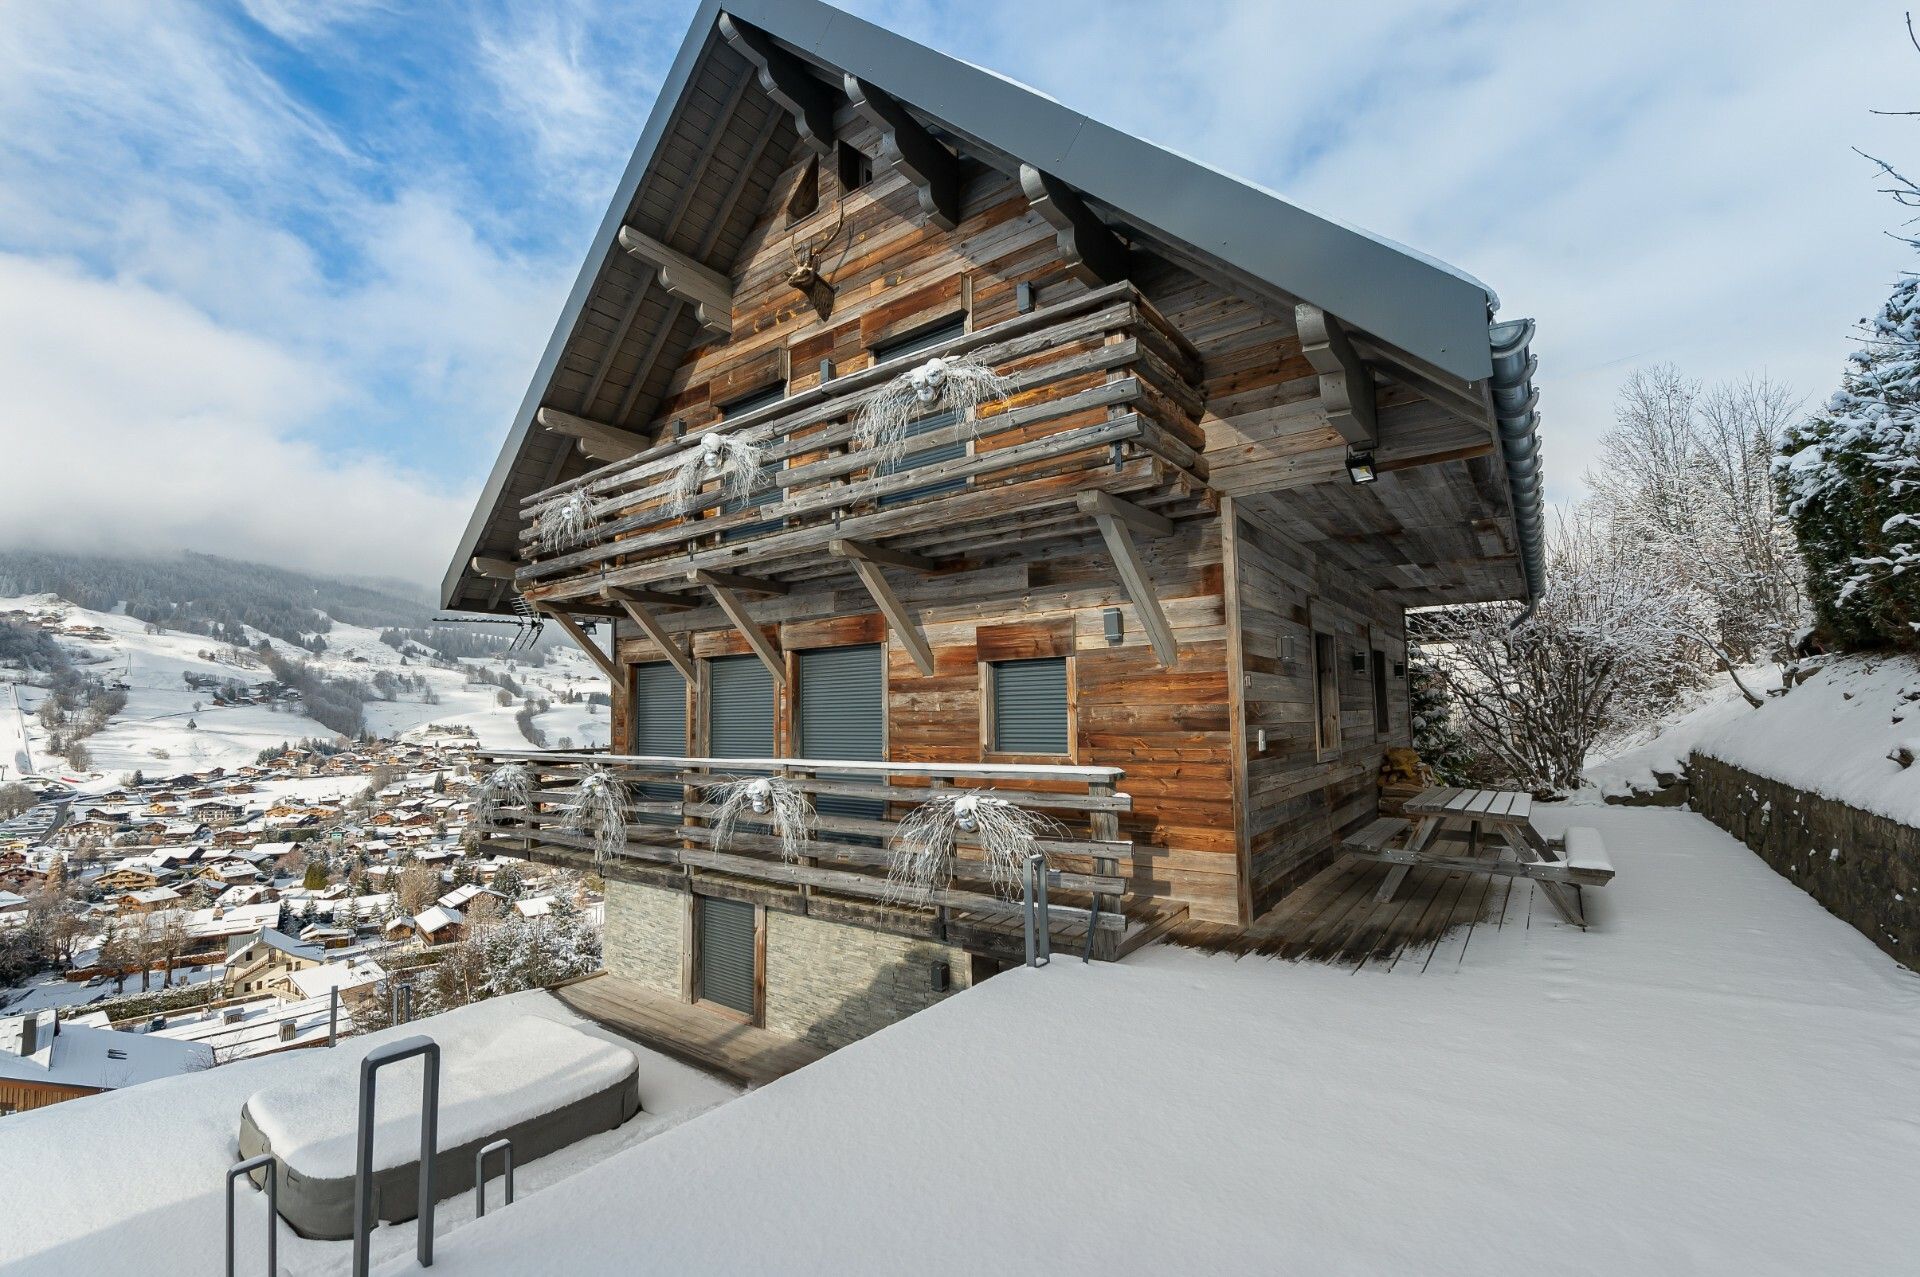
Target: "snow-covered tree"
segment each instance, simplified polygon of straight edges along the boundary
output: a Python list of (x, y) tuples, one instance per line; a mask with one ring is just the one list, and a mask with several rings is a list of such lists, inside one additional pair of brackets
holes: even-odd
[(1904, 276), (1877, 316), (1866, 324), (1866, 343), (1850, 357), (1840, 386), (1823, 410), (1788, 432), (1775, 467), (1780, 491), (1807, 563), (1809, 588), (1819, 628), (1830, 644), (1841, 647), (1920, 646), (1920, 495), (1920, 276)]

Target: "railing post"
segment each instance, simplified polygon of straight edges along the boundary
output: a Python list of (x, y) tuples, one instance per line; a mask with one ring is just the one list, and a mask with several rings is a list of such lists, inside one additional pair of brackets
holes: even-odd
[(503, 1206), (512, 1204), (514, 1200), (514, 1168), (511, 1138), (502, 1138), (482, 1146), (475, 1154), (475, 1218), (483, 1217), (486, 1209), (485, 1190), (486, 1181), (485, 1165), (488, 1155), (496, 1150), (502, 1153), (504, 1177), (504, 1193)]
[(1047, 868), (1044, 854), (1036, 851), (1030, 854), (1026, 862), (1024, 885), (1026, 965), (1031, 968), (1050, 964), (1050, 916), (1047, 898)]
[[(1088, 819), (1090, 836), (1097, 841), (1113, 842), (1119, 839), (1119, 818), (1113, 811), (1093, 811)], [(1101, 907), (1100, 893), (1092, 893), (1092, 905), (1082, 962), (1090, 962), (1098, 944), (1098, 926)], [(1118, 876), (1118, 862), (1114, 858), (1096, 854), (1093, 858), (1094, 872), (1099, 875)], [(1112, 781), (1091, 781), (1088, 786), (1090, 797), (1110, 798), (1117, 792)], [(1102, 951), (1103, 959), (1111, 955)]]
[(361, 1062), (354, 1200), (353, 1277), (368, 1277), (370, 1257), (370, 1234), (374, 1221), (374, 1185), (373, 1154), (377, 1072), (385, 1066), (416, 1056), (424, 1056), (416, 1226), (416, 1249), (419, 1266), (431, 1268), (434, 1206), (434, 1161), (436, 1153), (440, 1054), (439, 1045), (429, 1037), (417, 1036), (386, 1044), (370, 1052)]
[(225, 1277), (235, 1277), (236, 1267), (235, 1252), (236, 1216), (234, 1181), (256, 1169), (265, 1168), (269, 1212), (266, 1266), (268, 1277), (274, 1277), (277, 1272), (277, 1236), (278, 1228), (277, 1197), (277, 1171), (275, 1159), (271, 1154), (264, 1154), (234, 1164), (227, 1173), (226, 1189)]
[(340, 1004), (340, 991), (337, 985), (330, 989), (329, 994), (328, 1047), (331, 1048), (337, 1045), (338, 1031), (338, 1020)]

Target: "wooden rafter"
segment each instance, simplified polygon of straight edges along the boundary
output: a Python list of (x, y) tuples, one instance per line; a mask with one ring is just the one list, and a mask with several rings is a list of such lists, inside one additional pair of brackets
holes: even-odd
[(489, 580), (512, 582), (520, 565), (515, 561), (501, 557), (475, 555), (470, 559), (470, 568), (476, 575)]
[(765, 32), (722, 12), (718, 23), (722, 36), (743, 57), (756, 68), (762, 89), (791, 115), (802, 141), (822, 157), (832, 155), (835, 137), (833, 122), (834, 104), (830, 90), (814, 77), (797, 58), (778, 46)]
[(717, 586), (738, 592), (783, 595), (790, 592), (790, 586), (774, 579), (714, 570), (696, 570), (688, 572), (688, 580), (692, 583), (710, 587)]
[(617, 663), (593, 642), (572, 615), (556, 607), (541, 606), (538, 610), (556, 621), (569, 636), (608, 678), (617, 692), (623, 683)]
[(1129, 276), (1128, 250), (1118, 236), (1088, 207), (1076, 191), (1033, 166), (1022, 163), (1019, 181), (1032, 209), (1055, 229), (1057, 244), (1065, 264), (1077, 278), (1091, 287), (1114, 283)]
[(889, 94), (849, 73), (844, 76), (844, 89), (855, 110), (880, 132), (883, 145), (880, 162), (890, 162), (913, 186), (928, 222), (941, 230), (954, 231), (959, 219), (961, 180), (958, 158)]
[(1132, 602), (1162, 668), (1171, 668), (1178, 662), (1178, 646), (1132, 537), (1132, 528), (1153, 535), (1166, 535), (1174, 529), (1170, 519), (1101, 491), (1083, 493), (1078, 499), (1079, 510), (1093, 517), (1115, 563), (1121, 586)]
[(880, 565), (885, 562), (906, 566), (932, 566), (934, 561), (900, 551), (890, 551), (855, 540), (833, 540), (828, 547), (832, 552), (847, 559), (885, 619), (890, 629), (908, 651), (923, 675), (934, 674), (934, 660), (931, 647), (916, 618), (893, 590)]
[(635, 258), (655, 268), (660, 285), (668, 294), (694, 306), (696, 317), (702, 326), (720, 335), (730, 335), (732, 323), (732, 283), (728, 277), (632, 227), (622, 226), (617, 237), (622, 248)]
[[(751, 617), (729, 582), (740, 580), (730, 574), (700, 571), (689, 574), (689, 579), (706, 587), (718, 605), (767, 669), (776, 684), (784, 687), (788, 681), (780, 652)], [(784, 592), (785, 587), (778, 587), (778, 592)]]
[(1329, 423), (1351, 446), (1373, 448), (1378, 442), (1374, 384), (1371, 374), (1361, 361), (1338, 321), (1317, 306), (1302, 302), (1295, 307), (1295, 319), (1304, 355), (1319, 377), (1319, 395)]
[(626, 590), (612, 586), (602, 591), (603, 595), (619, 604), (639, 628), (662, 649), (667, 658), (690, 684), (697, 679), (690, 653), (673, 636), (666, 632), (650, 609), (649, 605), (660, 605), (663, 599), (676, 606), (689, 606), (692, 601), (649, 591)]
[(553, 408), (540, 408), (536, 414), (537, 423), (547, 431), (576, 438), (582, 452), (594, 459), (607, 462), (620, 461), (637, 454), (650, 446), (649, 441), (640, 434)]

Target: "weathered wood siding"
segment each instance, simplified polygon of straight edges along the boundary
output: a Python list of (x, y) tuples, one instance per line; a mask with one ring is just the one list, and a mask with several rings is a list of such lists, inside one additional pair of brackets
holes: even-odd
[[(1276, 533), (1256, 502), (1230, 501), (1227, 518), (1233, 530), (1227, 549), (1227, 604), (1235, 629), (1237, 679), (1234, 704), (1240, 762), (1238, 817), (1246, 840), (1245, 905), (1254, 917), (1324, 864), (1340, 835), (1377, 814), (1377, 773), (1384, 747), (1411, 743), (1403, 615), (1376, 595), (1350, 589), (1340, 573)], [(1336, 749), (1320, 750), (1316, 731), (1314, 665), (1316, 631), (1333, 636), (1340, 707), (1340, 740)], [(1387, 663), (1387, 732), (1376, 731), (1370, 652), (1379, 649)], [(1366, 670), (1355, 669), (1356, 657), (1370, 662)]]

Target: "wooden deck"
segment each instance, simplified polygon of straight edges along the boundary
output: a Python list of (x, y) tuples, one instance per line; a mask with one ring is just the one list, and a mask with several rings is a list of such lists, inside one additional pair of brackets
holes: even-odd
[(1341, 964), (1365, 969), (1415, 973), (1453, 969), (1466, 962), (1475, 934), (1487, 928), (1562, 925), (1534, 882), (1425, 866), (1413, 867), (1392, 899), (1378, 903), (1374, 896), (1393, 866), (1342, 856), (1244, 930), (1220, 924), (1186, 924), (1173, 930), (1168, 942), (1208, 950)]
[(603, 972), (551, 990), (552, 995), (579, 1014), (619, 1034), (696, 1067), (725, 1077), (741, 1085), (764, 1085), (822, 1057), (825, 1052), (784, 1035), (745, 1024), (711, 1008), (689, 1004), (626, 979)]

